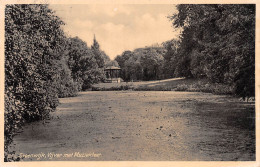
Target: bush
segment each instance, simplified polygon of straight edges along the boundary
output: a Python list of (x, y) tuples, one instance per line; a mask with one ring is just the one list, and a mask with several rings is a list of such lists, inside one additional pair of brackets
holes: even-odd
[[(14, 134), (24, 122), (30, 122), (45, 119), (51, 111), (54, 111), (58, 104), (58, 93), (67, 96), (73, 94), (74, 89), (70, 89), (74, 86), (69, 77), (68, 78), (64, 77), (69, 73), (66, 68), (61, 68), (59, 61), (62, 61), (62, 55), (65, 43), (65, 37), (63, 32), (60, 27), (63, 23), (48, 7), (48, 5), (7, 5), (5, 9), (5, 92), (4, 133), (4, 140), (5, 161), (10, 161), (19, 160), (19, 157), (12, 156), (16, 153), (10, 150), (10, 145)], [(64, 76), (59, 72), (63, 71)]]
[(228, 85), (222, 84), (206, 83), (202, 81), (198, 81), (198, 82), (190, 84), (181, 84), (177, 85), (177, 87), (173, 90), (178, 91), (184, 91), (197, 92), (201, 92), (217, 94), (221, 95), (221, 94), (225, 95), (229, 95), (234, 94), (234, 89), (233, 87)]
[[(48, 5), (28, 5), (24, 4), (22, 5), (7, 5), (5, 9), (5, 110), (4, 114), (5, 120), (4, 124), (5, 144), (4, 148), (5, 154), (5, 161), (10, 161), (19, 160), (19, 157), (12, 156), (16, 152), (10, 151), (10, 146), (14, 133), (26, 122), (30, 122), (39, 120), (43, 120), (48, 117), (50, 112), (55, 110), (59, 103), (58, 97), (77, 96), (77, 91), (88, 87), (92, 84), (103, 80), (104, 76), (102, 66), (102, 60), (99, 67), (95, 58), (95, 54), (88, 48), (84, 42), (77, 38), (73, 39), (66, 37), (61, 27), (64, 23), (55, 15), (53, 11), (48, 8)], [(104, 52), (100, 52), (100, 56), (104, 56)]]
[(107, 88), (103, 87), (92, 87), (92, 91), (112, 91), (127, 90), (133, 90), (133, 86), (127, 85), (119, 85), (121, 86), (116, 86)]
[(71, 72), (67, 64), (65, 59), (60, 60), (62, 61), (57, 62), (58, 66), (58, 79), (56, 85), (57, 85), (57, 89), (58, 97), (62, 98), (67, 97), (72, 97), (77, 95), (78, 90), (77, 86), (78, 87), (77, 83), (74, 82), (71, 76)]

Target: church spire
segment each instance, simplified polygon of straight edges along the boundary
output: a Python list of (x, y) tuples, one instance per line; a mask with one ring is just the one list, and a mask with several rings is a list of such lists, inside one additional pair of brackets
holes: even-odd
[(95, 34), (94, 35), (93, 43), (91, 47), (93, 49), (97, 49), (98, 51), (99, 47), (99, 43), (97, 42)]

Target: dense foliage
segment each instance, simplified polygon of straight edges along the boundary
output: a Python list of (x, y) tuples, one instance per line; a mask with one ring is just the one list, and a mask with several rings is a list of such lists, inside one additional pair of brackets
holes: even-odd
[(169, 17), (173, 22), (174, 27), (183, 29), (180, 39), (167, 41), (160, 45), (153, 46), (127, 51), (116, 57), (115, 61), (110, 61), (109, 57), (100, 49), (100, 45), (94, 36), (92, 47), (88, 47), (86, 43), (77, 37), (71, 38), (65, 36), (61, 28), (63, 23), (47, 5), (7, 5), (5, 9), (5, 110), (4, 114), (5, 156), (5, 161), (17, 160), (11, 154), (9, 147), (15, 131), (25, 122), (45, 119), (58, 106), (58, 97), (67, 97), (77, 95), (77, 91), (88, 89), (93, 84), (105, 80), (104, 70), (105, 66), (118, 66), (122, 69), (121, 76), (125, 81), (138, 80), (155, 80), (176, 77), (184, 77), (203, 78), (215, 84), (223, 84), (232, 90), (233, 94), (240, 96), (254, 96), (255, 86), (255, 5), (193, 5), (187, 4), (176, 6), (179, 12)]
[(107, 57), (104, 52), (100, 51), (99, 47), (93, 47), (94, 46), (99, 46), (99, 45), (95, 38), (92, 48), (87, 47), (87, 44), (77, 37), (74, 38), (70, 38), (67, 46), (68, 52), (66, 56), (68, 59), (68, 65), (72, 73), (72, 77), (73, 79), (77, 84), (78, 90), (84, 90), (90, 87), (92, 85), (91, 84), (99, 82), (104, 80), (105, 75), (104, 74), (105, 61), (104, 57), (106, 56)]
[[(58, 97), (76, 96), (77, 91), (88, 87), (93, 83), (100, 81), (103, 77), (103, 71), (104, 63), (110, 60), (100, 48), (93, 47), (93, 49), (88, 48), (84, 42), (77, 38), (69, 38), (65, 36), (61, 26), (64, 24), (47, 5), (7, 5), (5, 9), (5, 104), (4, 121), (5, 149), (5, 161), (18, 160), (12, 154), (9, 148), (15, 131), (25, 122), (29, 122), (38, 120), (42, 120), (48, 117), (50, 112), (55, 110), (58, 104)], [(95, 38), (95, 45), (98, 44)]]
[(160, 79), (164, 78), (163, 73), (163, 60), (164, 60), (163, 56), (167, 50), (163, 47), (159, 46), (150, 46), (152, 47), (140, 48), (136, 49), (133, 51), (126, 51), (122, 53), (122, 55), (116, 57), (115, 59), (118, 63), (121, 69), (122, 69), (121, 76), (125, 81), (135, 80), (153, 80)]
[(23, 119), (29, 121), (43, 119), (48, 112), (53, 111), (58, 104), (57, 92), (54, 85), (57, 83), (57, 72), (55, 63), (61, 59), (60, 51), (62, 47), (64, 35), (60, 28), (62, 21), (54, 15), (52, 11), (48, 9), (46, 5), (12, 5), (6, 6), (5, 29), (5, 110), (5, 146), (8, 146), (13, 133)]
[(234, 88), (234, 93), (240, 96), (254, 96), (255, 70), (255, 5), (192, 5), (178, 5), (177, 8), (179, 12), (176, 14), (170, 17), (173, 21), (173, 25), (177, 28), (183, 27), (183, 32), (181, 38), (181, 42), (176, 54), (172, 54), (171, 62), (175, 76), (195, 77), (196, 78), (207, 77), (212, 83), (223, 83), (229, 85)]
[(122, 69), (122, 78), (127, 81), (132, 80), (153, 80), (165, 78), (179, 77), (196, 78), (203, 78), (214, 84), (226, 85), (236, 95), (246, 97), (254, 96), (255, 88), (255, 11), (255, 5), (196, 5), (189, 4), (185, 5), (177, 5), (178, 13), (169, 17), (173, 22), (174, 28), (181, 28), (182, 32), (179, 40), (172, 40), (164, 42), (162, 47), (149, 47), (137, 49), (133, 51), (126, 51), (115, 59), (119, 64)]

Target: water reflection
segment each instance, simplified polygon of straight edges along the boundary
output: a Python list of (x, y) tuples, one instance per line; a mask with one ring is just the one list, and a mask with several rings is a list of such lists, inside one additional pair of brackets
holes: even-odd
[[(255, 110), (254, 105), (243, 104), (236, 102), (218, 102), (220, 101), (212, 102), (204, 102), (193, 100), (195, 101), (189, 101), (179, 102), (182, 108), (182, 112), (173, 112), (171, 117), (179, 118), (186, 121), (185, 126), (193, 131), (191, 133), (187, 133), (185, 138), (186, 142), (192, 149), (196, 150), (206, 157), (211, 157), (211, 160), (255, 160)], [(183, 110), (187, 110), (184, 113)]]

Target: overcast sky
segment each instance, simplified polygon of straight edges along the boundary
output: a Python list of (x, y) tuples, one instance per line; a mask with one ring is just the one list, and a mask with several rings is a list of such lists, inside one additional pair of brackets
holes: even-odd
[(166, 16), (172, 15), (176, 10), (174, 5), (166, 4), (160, 4), (128, 5), (121, 4), (117, 5), (92, 5), (84, 4), (82, 5), (50, 5), (51, 8), (55, 10), (57, 15), (66, 23), (64, 30), (69, 36), (73, 37), (77, 36), (87, 43), (88, 46), (92, 45), (94, 33), (101, 47), (111, 59), (113, 59), (124, 51), (127, 50), (132, 50), (136, 48), (148, 46), (155, 43), (158, 43), (178, 37), (178, 31), (174, 30), (171, 23)]

